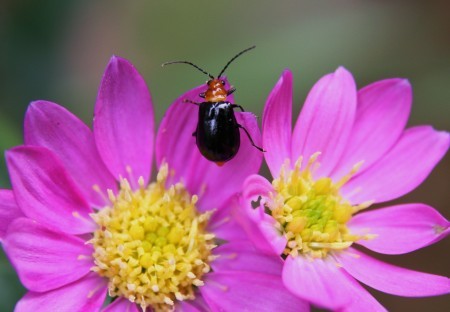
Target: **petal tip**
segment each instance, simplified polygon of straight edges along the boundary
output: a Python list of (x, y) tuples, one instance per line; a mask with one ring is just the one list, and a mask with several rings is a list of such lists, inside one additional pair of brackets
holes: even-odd
[(284, 77), (292, 77), (292, 75), (293, 75), (291, 70), (289, 68), (285, 68), (282, 73), (281, 76)]
[(350, 74), (350, 71), (345, 68), (345, 67), (341, 65), (342, 66), (340, 66), (336, 69), (334, 73), (337, 74)]

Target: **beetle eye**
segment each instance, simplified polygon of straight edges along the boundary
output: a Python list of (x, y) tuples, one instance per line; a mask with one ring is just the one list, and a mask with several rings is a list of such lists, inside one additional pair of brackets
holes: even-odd
[(221, 80), (222, 85), (225, 85), (225, 81), (223, 80)]

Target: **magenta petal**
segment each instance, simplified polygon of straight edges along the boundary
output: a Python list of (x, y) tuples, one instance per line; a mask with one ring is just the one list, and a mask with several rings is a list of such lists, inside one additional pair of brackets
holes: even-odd
[(422, 204), (405, 204), (365, 212), (354, 216), (348, 224), (353, 234), (374, 234), (375, 238), (367, 240), (359, 240), (357, 243), (377, 252), (387, 254), (401, 254), (410, 252), (432, 244), (450, 234), (450, 223), (432, 207)]
[(285, 262), (282, 275), (285, 286), (294, 294), (301, 298), (319, 306), (331, 309), (336, 309), (341, 308), (350, 303), (352, 299), (353, 282), (351, 277), (347, 275), (345, 271), (334, 262), (320, 259), (307, 259), (301, 256), (296, 257), (288, 256)]
[(302, 155), (304, 162), (308, 160), (311, 155), (317, 152), (322, 152), (319, 160), (321, 164), (317, 171), (317, 176), (328, 175), (337, 163), (345, 148), (353, 125), (355, 115), (357, 98), (355, 82), (351, 74), (345, 69), (340, 66), (334, 73), (326, 75), (315, 84), (309, 93), (294, 129), (292, 141), (292, 159), (294, 163)]
[(348, 173), (356, 163), (363, 161), (360, 172), (371, 165), (388, 151), (398, 139), (403, 131), (410, 113), (412, 100), (412, 92), (411, 87), (408, 81), (403, 79), (386, 79), (369, 85), (362, 89), (358, 93), (358, 102), (354, 124), (346, 147), (342, 157), (332, 174), (337, 179)]
[(349, 181), (342, 189), (343, 195), (353, 203), (360, 203), (368, 201), (383, 202), (397, 198), (409, 192), (422, 183), (434, 167), (445, 154), (449, 148), (450, 142), (450, 138), (449, 133), (436, 131), (431, 126), (420, 126), (411, 128), (405, 131), (397, 143), (388, 153), (372, 166)]
[(257, 251), (250, 242), (235, 242), (231, 243), (227, 243), (214, 249), (214, 254), (220, 256), (210, 264), (215, 272), (232, 271), (238, 271), (257, 272), (276, 275), (280, 275), (282, 270), (283, 264), (282, 258), (278, 256), (268, 255)]
[[(194, 101), (203, 102), (204, 99), (200, 98), (198, 94), (206, 90), (204, 84), (189, 91), (177, 98), (173, 104), (168, 109), (161, 122), (156, 138), (156, 160), (158, 168), (164, 161), (167, 162), (170, 168), (175, 170), (175, 181), (179, 181), (181, 177), (185, 177), (190, 170), (194, 170), (194, 168), (189, 168), (193, 158), (197, 158), (201, 156), (198, 151), (193, 134), (195, 132), (198, 118), (198, 107), (193, 104), (182, 102), (186, 99)], [(198, 190), (189, 190), (192, 191), (197, 194)]]
[(352, 301), (339, 310), (341, 312), (353, 312), (357, 311), (372, 312), (380, 312), (387, 311), (375, 298), (354, 279), (349, 279), (350, 286), (349, 291), (351, 291)]
[(213, 311), (280, 311), (281, 306), (283, 311), (309, 311), (309, 305), (304, 301), (292, 295), (285, 289), (279, 276), (259, 273), (241, 272), (237, 272), (212, 273), (208, 274), (205, 280), (205, 285), (199, 288), (206, 301)]
[(190, 301), (183, 301), (179, 303), (178, 303), (175, 309), (175, 311), (180, 312), (202, 312), (202, 310), (198, 308), (191, 304), (190, 305)]
[(18, 302), (15, 308), (15, 312), (46, 312), (50, 311), (65, 312), (81, 311), (86, 312), (95, 312), (99, 311), (106, 297), (106, 282), (96, 275), (91, 274), (78, 281), (64, 287), (43, 293), (29, 292)]
[(95, 225), (89, 215), (92, 211), (88, 204), (75, 184), (64, 168), (60, 161), (52, 152), (43, 147), (21, 146), (12, 149), (6, 152), (6, 158), (16, 200), (17, 203), (26, 216), (37, 221), (51, 229), (65, 233), (76, 234), (81, 234), (90, 232), (95, 229)]
[(110, 304), (104, 309), (101, 311), (106, 312), (139, 312), (140, 310), (137, 305), (136, 303), (131, 302), (128, 300), (124, 298), (117, 298), (115, 301)]
[(88, 273), (93, 265), (93, 261), (91, 256), (93, 251), (91, 246), (86, 245), (83, 240), (75, 236), (51, 231), (34, 221), (27, 218), (19, 218), (12, 223), (9, 228), (3, 244), (7, 254), (17, 271), (21, 281), (27, 289), (38, 292), (43, 292), (61, 287), (79, 279)]
[(107, 189), (116, 190), (116, 181), (105, 166), (98, 153), (91, 130), (80, 120), (64, 108), (56, 104), (45, 101), (32, 102), (27, 111), (24, 127), (25, 129), (25, 143), (28, 145), (34, 145), (46, 147), (56, 154), (90, 203), (95, 206), (100, 207), (105, 206), (105, 196), (94, 190), (93, 186), (97, 185), (105, 194)]
[[(147, 182), (151, 172), (154, 132), (154, 119), (153, 108), (150, 93), (143, 78), (129, 61), (113, 56), (106, 69), (99, 91), (95, 108), (94, 129), (95, 140), (100, 154), (106, 164), (116, 179), (120, 176), (130, 178), (134, 184), (141, 175)], [(128, 169), (132, 170), (131, 175)]]
[(408, 297), (420, 297), (440, 295), (450, 293), (450, 279), (446, 277), (440, 276), (414, 271), (391, 265), (375, 259), (353, 248), (349, 248), (348, 252), (340, 254), (338, 257), (346, 271), (354, 277), (363, 283), (378, 290), (391, 294)]
[[(251, 145), (249, 140), (244, 131), (240, 130), (241, 146), (237, 156), (221, 166), (204, 158), (199, 152), (195, 142), (195, 137), (191, 135), (195, 131), (198, 118), (198, 109), (195, 105), (183, 102), (184, 98), (195, 101), (203, 101), (197, 94), (205, 90), (205, 86), (200, 86), (186, 93), (177, 99), (174, 104), (170, 107), (161, 123), (157, 136), (156, 145), (156, 154), (158, 167), (164, 160), (175, 173), (174, 181), (183, 180), (191, 194), (199, 194), (198, 208), (203, 211), (217, 208), (231, 195), (239, 190), (246, 177), (258, 171), (262, 161), (263, 154)], [(250, 113), (242, 113), (236, 112), (237, 121), (248, 130), (254, 141), (257, 145), (261, 143), (260, 135), (255, 116)]]
[(19, 217), (23, 216), (23, 214), (17, 205), (15, 200), (13, 190), (0, 189), (0, 241), (2, 241), (6, 233), (8, 228), (12, 221)]
[(232, 217), (232, 213), (238, 204), (238, 200), (237, 196), (233, 196), (228, 200), (224, 201), (222, 205), (216, 210), (209, 221), (207, 231), (214, 233), (218, 239), (229, 241), (239, 241), (246, 240), (247, 236), (245, 232), (236, 219)]
[(291, 153), (292, 112), (293, 82), (292, 73), (288, 70), (284, 70), (280, 78), (274, 88), (269, 95), (265, 105), (262, 122), (263, 134), (263, 146), (266, 151), (265, 155), (265, 159), (272, 174), (272, 176), (277, 177), (283, 164), (286, 159), (290, 159)]
[(175, 307), (175, 311), (180, 312), (204, 312), (211, 311), (211, 309), (208, 305), (204, 300), (199, 291), (195, 293), (195, 298), (194, 300), (182, 301), (178, 301)]

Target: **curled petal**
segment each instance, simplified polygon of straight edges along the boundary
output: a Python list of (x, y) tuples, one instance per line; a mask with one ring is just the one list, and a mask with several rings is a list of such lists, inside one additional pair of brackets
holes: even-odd
[(75, 281), (79, 279), (88, 273), (93, 265), (91, 256), (93, 252), (91, 246), (86, 245), (83, 240), (75, 236), (51, 231), (36, 222), (26, 218), (20, 218), (11, 223), (4, 241), (4, 247), (7, 254), (17, 271), (22, 283), (30, 290), (38, 292), (43, 292), (55, 289)]
[(99, 311), (106, 297), (106, 281), (93, 274), (91, 274), (73, 283), (51, 291), (41, 293), (33, 292), (28, 292), (17, 304), (15, 308), (15, 312), (27, 312), (31, 311), (36, 312), (43, 312), (54, 311), (63, 312), (84, 311), (89, 312)]
[[(282, 253), (287, 243), (287, 239), (275, 229), (274, 225), (276, 221), (269, 215), (265, 213), (264, 203), (269, 197), (273, 189), (272, 185), (264, 177), (257, 175), (252, 175), (246, 179), (243, 186), (243, 190), (241, 198), (241, 205), (233, 211), (233, 216), (246, 232), (249, 238), (255, 245), (258, 249), (266, 253), (273, 254), (278, 256)], [(259, 206), (254, 208), (253, 204), (257, 206), (259, 201)]]
[(340, 66), (334, 73), (326, 75), (315, 84), (308, 95), (300, 115), (295, 126), (292, 139), (292, 157), (293, 163), (302, 155), (304, 163), (308, 160), (310, 156), (318, 152), (322, 153), (319, 159), (321, 165), (317, 172), (317, 176), (329, 176), (329, 174), (339, 160), (346, 146), (354, 121), (357, 97), (356, 94), (356, 86), (352, 75), (345, 69)]
[(325, 261), (321, 259), (307, 259), (301, 256), (296, 257), (288, 256), (285, 262), (282, 275), (285, 286), (289, 290), (294, 294), (301, 298), (319, 306), (331, 309), (338, 309), (344, 307), (352, 302), (353, 282), (351, 277), (341, 268), (331, 261)]
[(422, 183), (434, 167), (446, 153), (450, 144), (450, 133), (437, 131), (429, 126), (420, 126), (411, 128), (405, 131), (394, 147), (382, 158), (369, 168), (349, 181), (342, 189), (344, 196), (354, 203), (360, 203), (368, 201), (383, 202), (397, 198), (409, 192)]
[(20, 208), (26, 216), (37, 221), (51, 229), (65, 233), (76, 234), (81, 234), (91, 232), (96, 226), (88, 214), (93, 212), (72, 179), (64, 168), (60, 161), (54, 154), (44, 147), (20, 146), (7, 151), (6, 158), (16, 200)]
[(432, 207), (422, 204), (406, 204), (369, 211), (359, 214), (353, 217), (348, 225), (353, 233), (362, 235), (373, 234), (373, 238), (358, 241), (357, 243), (377, 252), (387, 254), (401, 254), (410, 252), (432, 244), (440, 240), (450, 234), (450, 223)]
[(446, 294), (450, 293), (450, 279), (446, 277), (429, 274), (410, 270), (391, 265), (375, 259), (353, 248), (349, 248), (348, 252), (340, 254), (338, 257), (347, 272), (363, 283), (378, 290), (395, 295), (409, 297), (422, 297)]
[(13, 191), (4, 189), (0, 189), (0, 241), (3, 240), (8, 228), (12, 221), (24, 215), (23, 214), (17, 205), (15, 200)]
[(290, 159), (291, 153), (292, 112), (293, 84), (292, 74), (289, 70), (285, 70), (267, 99), (263, 114), (262, 124), (263, 132), (263, 146), (266, 151), (265, 155), (265, 159), (272, 174), (272, 176), (277, 177), (283, 164), (286, 159)]
[(141, 175), (147, 183), (151, 172), (154, 132), (154, 113), (150, 93), (143, 78), (130, 62), (119, 57), (113, 56), (106, 69), (99, 91), (95, 107), (94, 130), (95, 139), (99, 152), (105, 163), (115, 178), (126, 177), (131, 179), (131, 183), (135, 183)]
[(93, 189), (95, 185), (104, 192), (108, 189), (116, 190), (116, 181), (105, 166), (98, 153), (91, 130), (80, 120), (64, 108), (56, 104), (45, 101), (32, 102), (26, 113), (24, 128), (25, 128), (25, 143), (28, 145), (33, 145), (45, 147), (52, 151), (60, 160), (91, 204), (100, 207), (105, 205), (105, 199), (98, 190)]
[(233, 196), (224, 202), (214, 213), (208, 223), (208, 231), (214, 233), (215, 236), (221, 239), (229, 242), (238, 241), (242, 241), (247, 239), (247, 235), (235, 218), (232, 217), (232, 213), (238, 204), (238, 200), (237, 196)]
[(360, 172), (369, 167), (388, 151), (398, 139), (404, 129), (411, 110), (412, 98), (412, 91), (411, 86), (407, 80), (403, 79), (388, 79), (376, 82), (365, 87), (358, 92), (358, 102), (354, 124), (346, 147), (343, 156), (333, 171), (332, 176), (337, 180), (349, 172), (356, 163), (363, 161)]
[(206, 301), (213, 311), (277, 311), (282, 307), (283, 311), (309, 311), (309, 305), (304, 301), (292, 295), (285, 289), (279, 276), (252, 272), (236, 272), (212, 273), (208, 274), (204, 286), (200, 290)]

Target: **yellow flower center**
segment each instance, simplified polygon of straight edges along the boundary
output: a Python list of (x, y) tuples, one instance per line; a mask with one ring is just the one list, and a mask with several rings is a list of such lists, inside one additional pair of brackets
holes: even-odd
[(140, 305), (144, 312), (147, 305), (156, 311), (173, 309), (175, 301), (194, 299), (195, 288), (203, 285), (202, 276), (210, 270), (209, 262), (213, 259), (211, 251), (214, 247), (214, 235), (205, 231), (211, 212), (199, 214), (196, 209), (197, 195), (190, 196), (181, 182), (166, 188), (168, 169), (167, 165), (162, 165), (155, 182), (145, 187), (143, 179), (139, 179), (139, 189), (133, 191), (126, 179), (121, 179), (120, 190), (116, 196), (108, 190), (111, 205), (104, 208), (92, 216), (98, 226), (91, 241), (95, 250), (93, 255), (95, 264), (92, 270), (109, 280), (108, 288), (111, 297), (120, 296)]
[(348, 248), (355, 241), (364, 237), (351, 234), (346, 224), (351, 218), (353, 214), (362, 209), (367, 207), (372, 203), (366, 203), (353, 206), (339, 194), (339, 190), (357, 171), (360, 164), (355, 165), (349, 174), (336, 183), (326, 176), (315, 180), (312, 175), (317, 164), (318, 152), (312, 156), (304, 169), (300, 170), (302, 157), (296, 163), (294, 169), (290, 170), (288, 161), (283, 165), (279, 177), (272, 182), (275, 191), (266, 205), (268, 213), (272, 215), (277, 222), (276, 227), (287, 238), (287, 244), (282, 256), (290, 255), (295, 257), (300, 254), (316, 258), (325, 258), (330, 251)]

